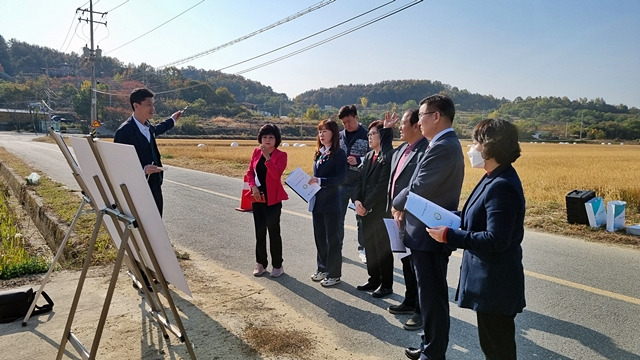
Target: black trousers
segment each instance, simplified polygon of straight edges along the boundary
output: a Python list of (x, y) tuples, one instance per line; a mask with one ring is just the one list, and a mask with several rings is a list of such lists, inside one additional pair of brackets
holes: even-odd
[(384, 288), (391, 289), (393, 284), (393, 257), (387, 232), (382, 217), (372, 214), (362, 217), (358, 216), (362, 222), (364, 246), (367, 257), (367, 269), (369, 277), (368, 282), (372, 284), (380, 285)]
[(403, 267), (403, 272), (406, 290), (405, 293), (405, 298), (403, 302), (406, 305), (415, 307), (418, 313), (419, 313), (417, 282), (414, 270), (413, 268), (412, 255), (409, 255), (402, 258), (401, 260)]
[(256, 238), (256, 262), (261, 264), (266, 268), (268, 264), (267, 251), (267, 246), (266, 239), (268, 230), (270, 242), (270, 252), (272, 260), (272, 264), (274, 268), (280, 268), (283, 262), (282, 255), (282, 240), (281, 235), (280, 222), (282, 203), (280, 202), (270, 206), (265, 203), (257, 203), (252, 203), (254, 223)]
[(477, 316), (479, 339), (482, 350), (487, 360), (517, 360), (516, 352), (514, 315), (502, 315), (483, 313), (478, 312)]
[(163, 197), (161, 188), (162, 180), (159, 174), (150, 174), (147, 181), (151, 191), (160, 214), (162, 217), (163, 211)]
[(412, 259), (418, 285), (418, 293), (420, 310), (423, 323), (422, 352), (427, 359), (444, 360), (448, 346), (450, 325), (448, 290), (446, 278), (449, 255), (444, 253), (412, 250)]
[(342, 266), (342, 245), (338, 236), (340, 224), (339, 220), (342, 214), (338, 213), (321, 213), (313, 212), (312, 216), (314, 236), (317, 252), (317, 271), (329, 273), (328, 278), (340, 278)]

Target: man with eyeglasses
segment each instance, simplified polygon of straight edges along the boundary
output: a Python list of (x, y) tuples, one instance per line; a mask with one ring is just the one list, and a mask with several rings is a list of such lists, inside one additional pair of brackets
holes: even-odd
[(170, 118), (158, 124), (154, 125), (149, 122), (153, 117), (155, 111), (154, 102), (154, 94), (149, 90), (145, 88), (138, 88), (133, 90), (130, 96), (130, 102), (133, 113), (116, 131), (114, 137), (114, 142), (119, 143), (133, 145), (135, 149), (158, 209), (161, 216), (163, 211), (163, 200), (161, 188), (163, 180), (162, 165), (155, 137), (169, 130), (174, 127), (175, 123), (181, 116), (183, 110), (175, 112)]
[[(346, 153), (348, 166), (345, 182), (340, 187), (340, 194), (342, 202), (341, 207), (342, 211), (341, 224), (339, 224), (339, 231), (338, 236), (342, 245), (344, 237), (344, 221), (352, 192), (356, 182), (360, 180), (360, 167), (362, 159), (370, 149), (368, 144), (367, 129), (358, 123), (358, 117), (356, 105), (346, 105), (341, 107), (338, 114), (338, 118), (342, 121), (344, 128), (339, 134), (340, 146)], [(366, 264), (366, 256), (362, 237), (361, 220), (356, 216), (357, 229), (358, 249), (360, 258), (362, 262)]]
[(447, 245), (436, 241), (426, 232), (424, 224), (413, 215), (404, 211), (408, 193), (412, 192), (437, 204), (451, 211), (457, 211), (464, 174), (464, 158), (459, 140), (452, 127), (452, 123), (455, 115), (455, 107), (453, 102), (447, 95), (432, 95), (420, 101), (419, 120), (422, 134), (430, 142), (422, 159), (418, 165), (407, 188), (403, 189), (394, 197), (392, 212), (395, 219), (404, 226), (403, 234), (405, 246), (411, 250), (413, 266), (418, 284), (418, 294), (423, 326), (422, 344), (420, 348), (406, 348), (405, 355), (411, 359), (444, 359), (448, 345), (450, 324), (448, 290), (446, 277), (448, 261), (452, 250)]

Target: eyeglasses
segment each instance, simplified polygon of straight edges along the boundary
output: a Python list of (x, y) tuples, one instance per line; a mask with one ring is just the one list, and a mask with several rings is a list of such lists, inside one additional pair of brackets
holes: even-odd
[(439, 111), (429, 111), (427, 112), (421, 112), (418, 114), (420, 118), (421, 117), (426, 116), (426, 115), (438, 112)]
[(373, 137), (375, 137), (373, 136), (380, 134), (377, 132), (373, 133), (368, 133), (367, 136), (368, 138)]

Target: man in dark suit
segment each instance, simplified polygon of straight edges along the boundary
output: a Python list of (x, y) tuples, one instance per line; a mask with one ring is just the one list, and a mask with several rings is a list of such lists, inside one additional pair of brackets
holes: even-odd
[(161, 216), (163, 208), (163, 200), (161, 188), (163, 179), (161, 157), (159, 153), (155, 138), (174, 127), (175, 123), (182, 115), (182, 111), (177, 111), (168, 119), (157, 125), (153, 125), (148, 121), (154, 116), (154, 94), (149, 90), (145, 88), (138, 88), (133, 90), (130, 96), (130, 102), (134, 113), (124, 122), (123, 122), (115, 133), (114, 138), (115, 143), (129, 144), (134, 146), (158, 209)]
[(405, 224), (403, 233), (405, 245), (411, 250), (413, 264), (418, 284), (418, 294), (424, 332), (421, 349), (409, 348), (405, 350), (406, 356), (412, 359), (444, 359), (448, 345), (450, 323), (449, 312), (448, 289), (446, 278), (447, 267), (451, 250), (444, 244), (439, 243), (429, 236), (425, 229), (425, 225), (417, 218), (404, 210), (408, 195), (410, 191), (439, 205), (450, 211), (457, 211), (464, 174), (464, 163), (461, 145), (452, 127), (452, 123), (455, 116), (455, 107), (453, 101), (445, 95), (433, 95), (421, 100), (419, 113), (421, 132), (431, 142), (410, 181), (410, 186), (402, 190), (394, 198), (392, 211), (396, 220)]
[[(418, 109), (409, 109), (404, 114), (399, 123), (400, 139), (405, 142), (394, 150), (391, 161), (391, 169), (387, 187), (387, 207), (390, 211), (392, 201), (395, 195), (408, 186), (417, 165), (422, 158), (429, 143), (427, 139), (422, 135), (419, 124)], [(422, 328), (422, 320), (418, 304), (417, 282), (411, 259), (411, 254), (401, 258), (406, 289), (405, 298), (401, 304), (389, 306), (387, 310), (393, 314), (414, 314), (409, 318), (402, 327), (407, 330), (418, 330)], [(393, 128), (399, 120), (394, 116), (384, 121), (384, 128), (379, 131), (383, 144), (389, 138), (393, 139)]]

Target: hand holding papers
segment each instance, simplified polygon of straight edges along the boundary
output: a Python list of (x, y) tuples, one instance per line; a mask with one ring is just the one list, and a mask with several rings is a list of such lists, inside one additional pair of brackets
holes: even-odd
[(415, 216), (428, 227), (431, 228), (441, 225), (456, 229), (460, 227), (461, 222), (460, 218), (451, 212), (434, 203), (415, 194), (410, 191), (405, 206), (405, 210), (409, 212)]
[(405, 252), (406, 248), (403, 242), (400, 229), (396, 220), (392, 219), (385, 218), (383, 219), (389, 238), (392, 252)]
[(303, 171), (299, 166), (296, 169), (292, 171), (285, 181), (285, 183), (304, 200), (307, 202), (321, 189), (320, 185), (316, 183), (312, 184), (308, 184), (310, 176)]

